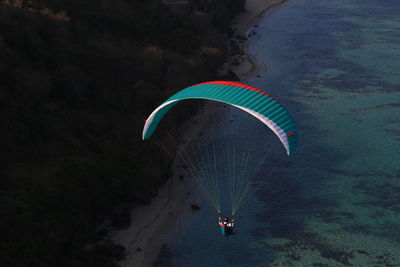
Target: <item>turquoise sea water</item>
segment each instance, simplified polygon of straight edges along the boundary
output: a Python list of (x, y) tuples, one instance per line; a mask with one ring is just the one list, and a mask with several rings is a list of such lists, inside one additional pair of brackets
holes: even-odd
[[(215, 213), (201, 196), (196, 197), (203, 209), (195, 213), (187, 212), (173, 230), (173, 234), (166, 239), (167, 246), (156, 266), (400, 266), (400, 15), (400, 2), (392, 0), (381, 1), (375, 0), (328, 0), (290, 0), (286, 4), (276, 9), (260, 22), (250, 44), (250, 50), (262, 67), (261, 77), (253, 77), (247, 83), (267, 91), (280, 100), (293, 114), (298, 124), (300, 139), (298, 153), (288, 158), (279, 143), (270, 136), (266, 139), (265, 128), (257, 121), (243, 112), (229, 108), (214, 122), (219, 126), (204, 135), (215, 143), (229, 135), (229, 141), (241, 147), (253, 147), (256, 158), (263, 153), (270, 153), (271, 165), (282, 158), (285, 162), (270, 176), (260, 190), (250, 197), (237, 215), (237, 234), (226, 238), (220, 236)], [(269, 170), (267, 165), (262, 173), (266, 174)]]

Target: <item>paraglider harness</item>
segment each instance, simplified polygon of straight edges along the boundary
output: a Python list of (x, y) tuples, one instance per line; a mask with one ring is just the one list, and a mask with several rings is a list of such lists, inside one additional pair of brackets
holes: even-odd
[(233, 217), (230, 221), (228, 217), (221, 217), (221, 214), (218, 219), (218, 222), (221, 228), (221, 231), (222, 235), (226, 236), (230, 235), (234, 233), (233, 231), (234, 223), (234, 219)]

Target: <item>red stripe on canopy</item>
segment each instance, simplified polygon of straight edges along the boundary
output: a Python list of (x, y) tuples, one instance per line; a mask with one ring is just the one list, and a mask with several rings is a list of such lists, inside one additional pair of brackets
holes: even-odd
[(292, 132), (286, 135), (289, 137), (295, 134), (295, 132)]
[(247, 85), (235, 82), (227, 81), (213, 81), (209, 82), (205, 82), (194, 85), (193, 86), (208, 84), (216, 84), (223, 85), (234, 86), (243, 88), (257, 92), (267, 96), (276, 101), (279, 103), (280, 103), (279, 101), (267, 93), (254, 87)]

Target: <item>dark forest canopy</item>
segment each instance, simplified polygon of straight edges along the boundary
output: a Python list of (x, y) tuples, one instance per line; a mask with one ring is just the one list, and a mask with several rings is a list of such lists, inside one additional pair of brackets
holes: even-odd
[[(110, 214), (115, 227), (124, 227), (119, 218), (126, 216), (126, 205), (134, 203), (148, 203), (169, 174), (169, 160), (164, 156), (151, 152), (151, 145), (142, 143), (140, 137), (143, 121), (151, 110), (171, 93), (190, 84), (217, 78), (217, 68), (224, 62), (226, 48), (225, 43), (231, 19), (243, 9), (244, 0), (193, 0), (186, 10), (177, 11), (159, 1), (137, 0), (84, 0), (40, 0), (34, 1), (0, 0), (0, 116), (2, 123), (0, 134), (0, 162), (1, 166), (0, 193), (0, 266), (115, 266), (114, 258), (123, 257), (123, 250), (101, 238), (102, 234), (95, 230)], [(211, 19), (209, 24), (197, 23), (195, 12), (209, 12)], [(187, 114), (193, 114), (194, 110), (189, 105)]]

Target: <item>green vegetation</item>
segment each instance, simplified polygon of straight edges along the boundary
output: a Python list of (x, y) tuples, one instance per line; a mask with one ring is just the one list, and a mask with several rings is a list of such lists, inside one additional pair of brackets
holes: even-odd
[[(229, 32), (230, 21), (243, 7), (243, 0), (210, 1), (209, 12), (213, 12), (214, 24), (206, 28), (198, 26), (189, 19), (193, 14), (189, 12), (176, 13), (158, 1), (137, 0), (133, 1), (117, 0), (96, 1), (92, 0), (42, 0), (33, 2), (17, 1), (22, 4), (16, 7), (0, 0), (0, 114), (2, 125), (0, 133), (0, 218), (0, 266), (115, 266), (115, 259), (123, 257), (123, 249), (103, 239), (104, 233), (95, 230), (109, 217), (114, 227), (124, 227), (129, 221), (126, 207), (134, 203), (147, 203), (157, 194), (157, 189), (169, 176), (169, 159), (152, 145), (141, 141), (143, 121), (154, 107), (173, 92), (188, 85), (217, 78), (217, 68), (224, 62), (226, 37), (223, 33)], [(32, 7), (36, 10), (47, 8), (55, 14), (64, 11), (68, 19), (59, 19), (55, 16), (32, 12)], [(193, 114), (193, 109), (189, 104), (186, 114)], [(221, 51), (218, 53), (207, 53), (203, 51)], [(172, 118), (169, 123), (173, 125), (177, 124)]]

